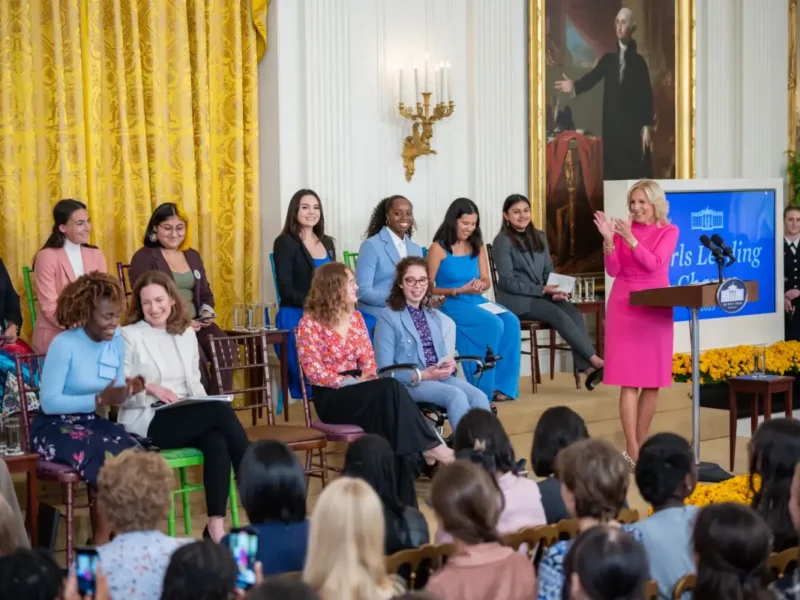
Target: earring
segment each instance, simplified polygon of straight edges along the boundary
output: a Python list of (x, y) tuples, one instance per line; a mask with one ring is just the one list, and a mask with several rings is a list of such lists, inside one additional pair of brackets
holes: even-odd
[(154, 242), (158, 241), (158, 237), (156, 232), (154, 230), (149, 236), (149, 240), (152, 242)]

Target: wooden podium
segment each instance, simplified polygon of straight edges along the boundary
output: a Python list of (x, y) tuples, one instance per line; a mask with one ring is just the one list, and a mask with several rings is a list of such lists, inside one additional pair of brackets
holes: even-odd
[[(701, 308), (717, 306), (717, 292), (720, 284), (716, 282), (706, 284), (679, 286), (644, 290), (630, 293), (630, 305), (637, 306), (670, 308), (685, 307), (690, 311), (690, 324), (692, 371), (693, 446), (697, 468), (698, 480), (708, 482), (716, 482), (728, 479), (732, 476), (715, 464), (700, 462), (700, 384), (699, 361), (699, 312)], [(756, 281), (746, 281), (747, 302), (758, 300), (758, 285)]]

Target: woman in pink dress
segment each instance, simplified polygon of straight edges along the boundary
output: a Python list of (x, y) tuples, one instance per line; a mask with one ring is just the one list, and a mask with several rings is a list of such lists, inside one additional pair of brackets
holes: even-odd
[(673, 309), (631, 306), (628, 300), (631, 292), (669, 286), (669, 267), (679, 234), (678, 228), (668, 222), (668, 205), (664, 192), (655, 181), (643, 179), (630, 188), (627, 199), (630, 215), (627, 220), (608, 218), (601, 212), (595, 212), (595, 223), (603, 238), (606, 271), (614, 280), (606, 310), (604, 384), (621, 386), (620, 399), (620, 415), (626, 442), (625, 458), (632, 468), (638, 458), (639, 448), (646, 438), (656, 409), (659, 388), (671, 386), (672, 379), (673, 333)]

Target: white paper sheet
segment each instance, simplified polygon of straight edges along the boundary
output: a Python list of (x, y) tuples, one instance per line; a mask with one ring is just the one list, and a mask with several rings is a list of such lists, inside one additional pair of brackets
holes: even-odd
[(505, 308), (492, 302), (487, 302), (477, 305), (483, 309), (493, 314), (501, 314), (508, 311)]
[(549, 275), (546, 285), (549, 286), (558, 286), (558, 292), (572, 294), (575, 283), (575, 277), (551, 272)]

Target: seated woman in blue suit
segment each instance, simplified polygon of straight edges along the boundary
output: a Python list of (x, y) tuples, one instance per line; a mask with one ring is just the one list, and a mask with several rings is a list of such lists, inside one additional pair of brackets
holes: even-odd
[(406, 386), (411, 397), (418, 402), (430, 402), (446, 409), (451, 425), (454, 430), (463, 416), (472, 408), (491, 409), (486, 393), (455, 376), (455, 359), (447, 353), (442, 334), (442, 313), (429, 307), (431, 295), (426, 261), (419, 257), (407, 257), (399, 262), (386, 306), (378, 315), (374, 342), (376, 362), (379, 368), (401, 363), (414, 363), (418, 367), (414, 373), (402, 373), (397, 376)]
[[(422, 248), (411, 239), (415, 228), (412, 203), (401, 195), (393, 195), (382, 200), (374, 209), (365, 235), (366, 239), (360, 246), (356, 269), (356, 279), (359, 289), (358, 295), (359, 299), (358, 307), (362, 312), (377, 317), (386, 306), (392, 285), (395, 279), (397, 264), (406, 257), (423, 257)], [(450, 356), (455, 354), (456, 329), (452, 319), (440, 313), (446, 347)]]
[[(495, 369), (484, 372), (478, 387), (496, 402), (511, 400), (517, 398), (520, 367), (521, 335), (519, 319), (511, 312), (485, 298), (482, 294), (491, 287), (487, 254), (482, 238), (478, 207), (468, 198), (459, 198), (451, 204), (427, 254), (429, 278), (434, 282), (433, 293), (447, 298), (440, 309), (454, 320), (457, 330), (456, 347), (460, 355), (484, 355), (488, 346), (497, 355), (502, 356)], [(465, 368), (467, 379), (472, 382), (473, 370)]]

